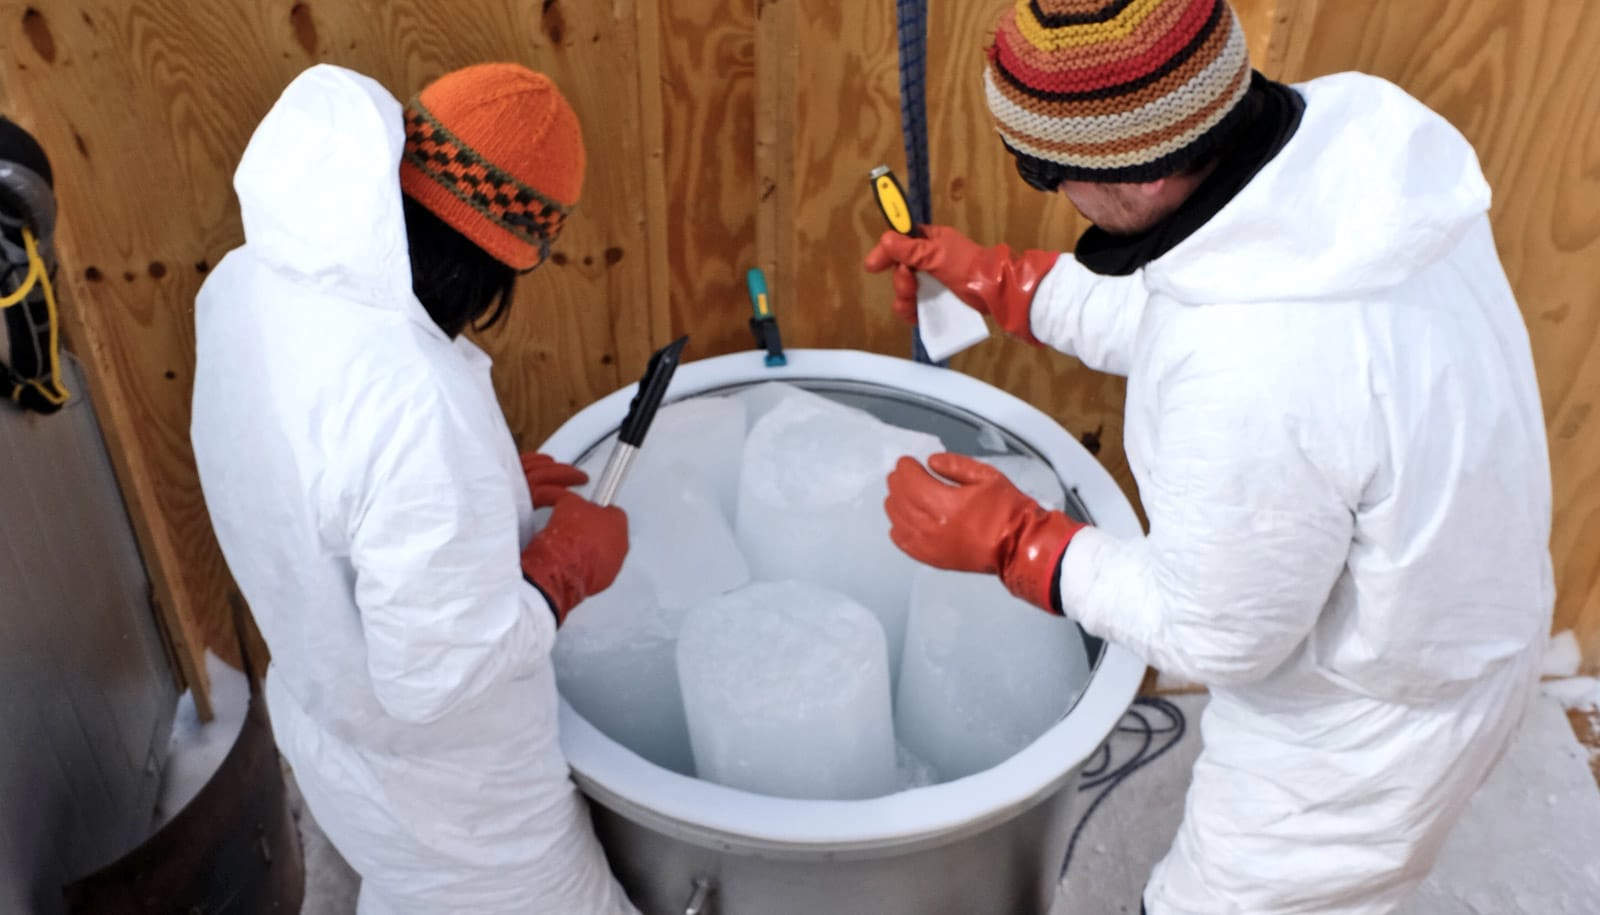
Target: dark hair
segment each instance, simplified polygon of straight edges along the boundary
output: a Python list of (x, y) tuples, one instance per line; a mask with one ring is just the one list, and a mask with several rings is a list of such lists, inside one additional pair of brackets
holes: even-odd
[(434, 322), (452, 339), (470, 327), (481, 332), (499, 323), (508, 311), (517, 275), (514, 269), (498, 260), (409, 196), (402, 195), (414, 293)]

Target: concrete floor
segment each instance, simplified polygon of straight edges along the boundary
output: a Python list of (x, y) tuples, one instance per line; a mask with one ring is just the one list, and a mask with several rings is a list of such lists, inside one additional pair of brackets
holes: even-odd
[[(1506, 756), (1474, 799), (1446, 845), (1431, 876), (1394, 915), (1594, 915), (1600, 909), (1600, 819), (1600, 794), (1589, 772), (1587, 751), (1579, 744), (1559, 704), (1542, 698), (1530, 711)], [(1188, 718), (1189, 730), (1183, 742), (1120, 787), (1092, 817), (1082, 834), (1068, 872), (1065, 901), (1054, 915), (1073, 913), (1138, 913), (1137, 898), (1151, 867), (1163, 856), (1180, 820), (1189, 771), (1200, 749), (1196, 725), (1207, 698), (1203, 695), (1172, 697)]]
[[(1475, 799), (1447, 845), (1433, 874), (1396, 915), (1594, 915), (1600, 908), (1600, 810), (1600, 794), (1591, 778), (1588, 753), (1581, 747), (1558, 704), (1543, 699), (1533, 709), (1505, 759)], [(1106, 799), (1083, 828), (1054, 915), (1119, 915), (1137, 912), (1140, 892), (1151, 867), (1163, 855), (1180, 819), (1189, 770), (1200, 749), (1197, 722), (1206, 699), (1203, 695), (1172, 697), (1189, 721), (1186, 737), (1168, 753), (1134, 775)], [(291, 784), (291, 795), (302, 830), (308, 880), (303, 915), (349, 915), (354, 912), (359, 881), (301, 806)], [(1117, 736), (1111, 745), (1115, 760), (1126, 759), (1138, 738)], [(1085, 808), (1094, 795), (1084, 794)]]
[(291, 810), (300, 828), (305, 866), (305, 895), (301, 915), (354, 915), (360, 879), (329, 841), (305, 807), (290, 770), (285, 764), (284, 770)]

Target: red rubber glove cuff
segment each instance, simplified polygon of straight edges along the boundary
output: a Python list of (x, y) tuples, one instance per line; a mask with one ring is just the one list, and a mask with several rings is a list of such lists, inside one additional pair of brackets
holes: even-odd
[(1031, 312), (1035, 293), (1044, 276), (1053, 268), (1059, 257), (1059, 252), (1027, 250), (1014, 257), (1008, 246), (1000, 245), (979, 250), (962, 275), (966, 278), (958, 285), (946, 284), (967, 304), (977, 307), (974, 302), (981, 302), (985, 311), (1008, 333), (1035, 346), (1043, 345), (1031, 331)]
[(1061, 609), (1055, 594), (1058, 579), (1057, 574), (1069, 543), (1086, 525), (1058, 511), (1046, 511), (1041, 508), (1035, 513), (1018, 518), (1014, 529), (1003, 544), (999, 553), (999, 575), (1008, 590), (1019, 598), (1054, 614), (1060, 614)]

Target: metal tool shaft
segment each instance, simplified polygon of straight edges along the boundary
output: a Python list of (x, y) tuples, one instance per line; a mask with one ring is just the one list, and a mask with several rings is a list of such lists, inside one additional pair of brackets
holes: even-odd
[(621, 485), (638, 452), (638, 448), (619, 440), (612, 451), (596, 485), (593, 501), (600, 506), (608, 506), (612, 504)]

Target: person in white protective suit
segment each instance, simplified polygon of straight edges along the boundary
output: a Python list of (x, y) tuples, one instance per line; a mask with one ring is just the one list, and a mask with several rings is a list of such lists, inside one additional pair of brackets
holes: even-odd
[[(191, 434), (204, 494), (225, 557), (273, 655), (265, 684), (275, 735), (316, 820), (363, 880), (358, 910), (365, 915), (635, 913), (608, 868), (558, 744), (556, 692), (549, 654), (559, 620), (612, 581), (627, 551), (627, 518), (569, 492), (585, 475), (536, 454), (520, 458), (491, 386), (489, 358), (460, 332), (496, 320), (508, 307), (515, 278), (543, 261), (581, 187), (585, 158), (577, 117), (551, 81), (518, 65), (485, 64), (446, 74), (404, 107), (368, 77), (332, 66), (314, 66), (295, 79), (255, 131), (234, 178), (247, 239), (210, 274), (197, 299), (197, 365)], [(534, 535), (534, 506), (554, 506), (549, 523)]]
[(1444, 120), (1389, 82), (1347, 73), (1286, 87), (1251, 72), (1241, 31), (1225, 0), (1018, 0), (1001, 14), (983, 78), (998, 133), (1030, 186), (1064, 193), (1092, 223), (1072, 256), (980, 246), (950, 228), (928, 227), (926, 239), (886, 235), (867, 257), (868, 270), (893, 270), (897, 312), (915, 316), (916, 271), (926, 271), (1009, 332), (1127, 378), (1125, 446), (1150, 525), (1147, 536), (1127, 540), (1043, 510), (994, 472), (953, 454), (897, 466), (886, 505), (895, 541), (913, 557), (946, 568), (998, 573), (1014, 593), (1139, 653), (1158, 669), (1211, 687), (1182, 827), (1142, 894), (1149, 915), (1374, 915), (1392, 911), (1427, 874), (1452, 825), (1501, 754), (1532, 693), (1553, 607), (1548, 453), (1528, 335), (1499, 260), (1487, 215), (1491, 194), (1471, 146)]

